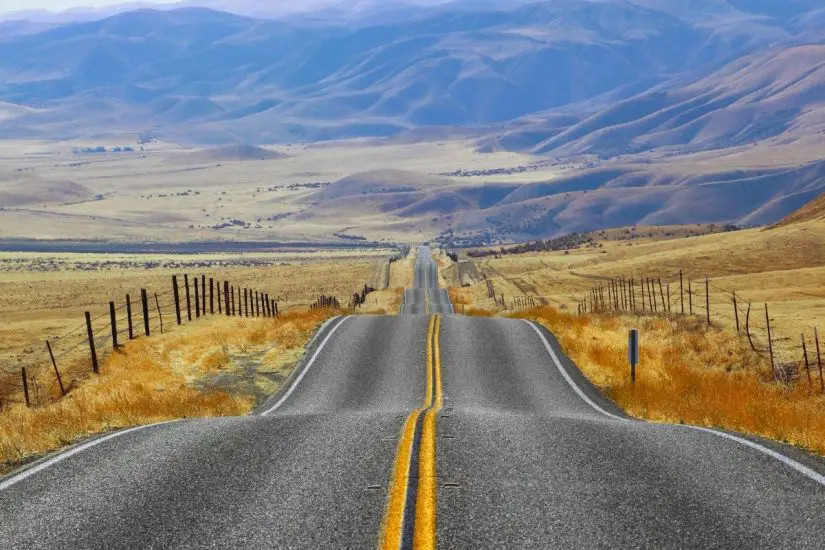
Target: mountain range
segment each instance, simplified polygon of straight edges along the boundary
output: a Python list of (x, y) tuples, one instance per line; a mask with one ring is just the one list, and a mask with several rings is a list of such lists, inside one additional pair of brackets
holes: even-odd
[[(179, 142), (208, 144), (312, 141), (362, 136), (383, 137), (432, 126), (470, 126), (499, 139), (502, 146), (563, 154), (602, 153), (688, 143), (704, 146), (741, 142), (771, 133), (796, 122), (803, 108), (818, 101), (819, 73), (805, 74), (805, 64), (818, 63), (822, 52), (815, 47), (824, 37), (825, 10), (815, 1), (697, 0), (690, 5), (674, 0), (558, 0), (532, 3), (463, 1), (437, 5), (370, 3), (356, 5), (324, 4), (323, 10), (271, 19), (198, 8), (128, 11), (98, 20), (67, 23), (37, 33), (36, 22), (7, 21), (0, 43), (0, 101), (29, 108), (0, 127), (0, 137), (73, 137), (125, 131), (150, 132)], [(704, 134), (694, 120), (719, 109), (734, 112), (740, 128)], [(744, 97), (777, 91), (806, 78), (807, 93), (778, 102), (763, 98), (744, 109), (734, 105)], [(768, 102), (771, 116), (760, 121), (760, 128), (742, 128)], [(250, 13), (261, 3), (242, 3)], [(340, 13), (357, 13), (359, 17), (334, 17)], [(752, 82), (740, 83), (743, 71)]]
[[(217, 146), (174, 159), (173, 163), (213, 163), (284, 158), (280, 153), (254, 146), (358, 138), (400, 143), (456, 136), (472, 139), (478, 153), (512, 151), (582, 167), (574, 172), (479, 185), (459, 178), (385, 170), (352, 175), (316, 194), (288, 221), (322, 219), (324, 227), (335, 227), (343, 205), (385, 215), (388, 226), (425, 228), (446, 242), (497, 242), (549, 237), (569, 232), (636, 224), (712, 223), (771, 224), (825, 191), (822, 148), (825, 131), (825, 9), (819, 0), (651, 0), (437, 1), (319, 0), (314, 3), (205, 0), (152, 9), (133, 5), (58, 14), (26, 14), (0, 19), (0, 139), (38, 138), (77, 139), (138, 134), (187, 146)], [(71, 197), (98, 196), (98, 189), (77, 188)], [(358, 219), (348, 219), (346, 227), (358, 231)]]

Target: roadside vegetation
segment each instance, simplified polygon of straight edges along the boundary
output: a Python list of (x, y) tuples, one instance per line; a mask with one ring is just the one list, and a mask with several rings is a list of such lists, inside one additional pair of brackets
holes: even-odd
[[(816, 378), (812, 385), (804, 375), (795, 381), (784, 383), (774, 381), (770, 364), (764, 357), (752, 351), (745, 340), (727, 329), (708, 327), (698, 318), (602, 314), (580, 315), (562, 312), (552, 307), (542, 307), (510, 315), (537, 321), (556, 335), (565, 351), (591, 381), (620, 407), (632, 416), (657, 422), (682, 423), (728, 430), (774, 439), (825, 454), (825, 397), (821, 394)], [(641, 354), (635, 385), (631, 384), (627, 356), (627, 336), (630, 328), (638, 328), (641, 334)]]
[(217, 318), (205, 324), (188, 325), (173, 333), (132, 341), (104, 361), (99, 375), (88, 377), (64, 398), (42, 407), (12, 406), (0, 413), (0, 473), (39, 455), (96, 434), (116, 429), (180, 418), (234, 416), (248, 414), (260, 400), (276, 391), (294, 368), (313, 332), (334, 313), (330, 309), (309, 312), (291, 312), (277, 319), (247, 319)]

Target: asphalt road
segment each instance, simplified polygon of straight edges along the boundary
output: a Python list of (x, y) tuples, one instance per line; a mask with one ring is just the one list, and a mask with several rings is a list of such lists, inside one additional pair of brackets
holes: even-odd
[[(770, 448), (710, 431), (629, 421), (594, 390), (563, 355), (552, 336), (525, 321), (411, 314), (402, 316), (337, 318), (320, 331), (302, 364), (284, 389), (251, 417), (177, 422), (120, 433), (79, 448), (0, 481), (0, 548), (376, 548), (398, 530), (396, 548), (424, 542), (429, 528), (442, 548), (824, 548), (825, 484), (817, 460), (790, 461), (793, 451), (774, 444)], [(440, 302), (428, 300), (434, 278), (424, 249), (415, 280), (425, 291), (424, 310)], [(406, 314), (420, 309), (421, 299), (407, 301)]]
[(419, 249), (414, 270), (414, 281), (413, 288), (405, 290), (405, 297), (401, 313), (405, 315), (418, 315), (431, 313), (450, 314), (454, 312), (447, 290), (439, 288), (439, 281), (437, 265), (433, 259), (430, 248), (425, 246)]

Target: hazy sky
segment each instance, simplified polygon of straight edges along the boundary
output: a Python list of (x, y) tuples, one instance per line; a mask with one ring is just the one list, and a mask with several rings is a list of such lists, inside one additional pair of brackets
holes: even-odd
[[(0, 13), (13, 11), (43, 9), (57, 11), (80, 6), (93, 6), (95, 7), (127, 3), (125, 2), (129, 0), (0, 0)], [(169, 3), (176, 0), (142, 0), (148, 3)]]

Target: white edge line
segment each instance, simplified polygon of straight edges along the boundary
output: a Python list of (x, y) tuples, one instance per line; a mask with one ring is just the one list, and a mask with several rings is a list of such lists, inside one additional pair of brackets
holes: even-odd
[(153, 427), (179, 422), (179, 419), (169, 421), (140, 426), (116, 432), (75, 447), (48, 460), (30, 468), (0, 483), (0, 492), (64, 460), (95, 446), (99, 445), (113, 439), (138, 431)]
[(583, 400), (595, 410), (600, 413), (610, 418), (624, 422), (629, 422), (629, 420), (618, 416), (608, 412), (598, 405), (586, 395), (582, 389), (576, 384), (564, 368), (552, 347), (535, 323), (524, 320), (537, 334), (561, 375), (571, 387), (579, 396)]
[[(747, 439), (714, 429), (696, 426), (671, 424), (672, 426), (681, 427), (714, 435), (735, 442), (771, 457), (821, 485), (825, 486), (825, 476), (806, 466), (782, 454)], [(547, 340), (535, 323), (525, 320), (539, 336), (546, 349), (560, 372), (567, 382), (582, 399), (597, 411), (611, 418), (625, 422), (631, 421), (617, 416), (604, 410), (591, 400), (577, 385), (562, 366), (557, 356)]]
[(260, 416), (266, 416), (278, 409), (290, 396), (305, 376), (309, 369), (314, 363), (329, 341), (334, 334), (345, 322), (351, 318), (349, 316), (343, 318), (339, 323), (332, 328), (316, 350), (310, 359), (306, 364), (297, 378), (293, 382), (285, 393), (273, 406), (266, 411), (262, 412)]
[(820, 484), (825, 486), (825, 477), (812, 469), (782, 454), (744, 438), (733, 435), (725, 432), (703, 427), (688, 425), (680, 425), (683, 427), (690, 429), (709, 433), (736, 442), (765, 454), (781, 462), (787, 466)]

